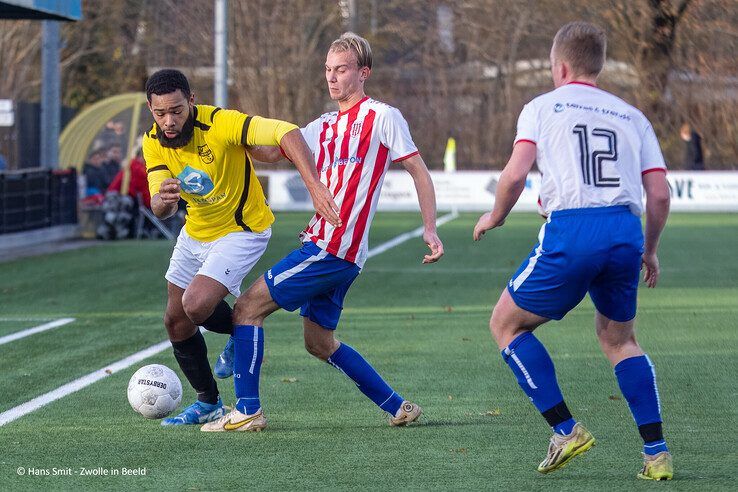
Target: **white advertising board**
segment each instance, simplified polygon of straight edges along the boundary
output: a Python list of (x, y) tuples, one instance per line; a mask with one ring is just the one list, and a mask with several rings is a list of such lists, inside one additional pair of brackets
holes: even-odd
[(738, 212), (738, 171), (705, 171), (697, 172), (676, 171), (667, 173), (667, 177), (671, 190), (671, 210), (676, 211), (707, 211)]
[[(738, 172), (731, 171), (719, 172), (715, 171), (687, 172), (676, 171), (666, 174), (672, 193), (672, 211), (709, 211), (738, 212)], [(487, 211), (492, 208), (500, 171), (461, 171), (453, 173), (431, 172), (436, 192), (438, 210), (443, 211), (454, 210), (465, 211)], [(311, 210), (312, 203), (297, 171), (273, 171), (258, 173), (269, 182), (267, 192), (269, 202), (274, 210)], [(405, 170), (392, 170), (387, 173), (381, 191), (378, 209), (385, 211), (407, 211), (418, 210), (417, 198), (412, 178)], [(528, 177), (525, 188), (513, 211), (536, 211), (541, 179), (539, 173), (531, 173)]]
[(14, 126), (14, 118), (13, 101), (8, 99), (0, 99), (0, 126)]

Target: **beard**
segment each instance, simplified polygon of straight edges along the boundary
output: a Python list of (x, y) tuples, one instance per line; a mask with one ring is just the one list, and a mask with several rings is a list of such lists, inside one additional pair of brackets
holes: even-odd
[(157, 131), (158, 140), (163, 147), (176, 149), (186, 146), (192, 139), (194, 132), (194, 121), (195, 123), (194, 113), (191, 111), (182, 129), (177, 136), (170, 138), (166, 137), (163, 131), (159, 125), (155, 123)]

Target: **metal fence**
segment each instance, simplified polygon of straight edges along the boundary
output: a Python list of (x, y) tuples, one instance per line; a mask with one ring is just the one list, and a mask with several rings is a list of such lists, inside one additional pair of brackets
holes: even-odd
[(77, 175), (75, 169), (60, 170), (34, 169), (21, 171), (0, 172), (0, 234), (25, 231), (59, 225), (77, 223)]

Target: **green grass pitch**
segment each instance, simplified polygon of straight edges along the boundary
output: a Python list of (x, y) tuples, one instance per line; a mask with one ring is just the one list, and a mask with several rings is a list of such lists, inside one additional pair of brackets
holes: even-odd
[[(634, 477), (641, 465), (639, 436), (606, 359), (600, 353), (593, 329), (593, 308), (588, 298), (562, 321), (548, 324), (537, 332), (551, 352), (569, 408), (598, 438), (597, 447), (562, 470), (544, 477), (534, 470), (545, 454), (550, 431), (518, 387), (490, 337), (487, 326), (490, 310), (505, 282), (534, 245), (541, 218), (531, 214), (512, 215), (505, 226), (474, 244), (470, 236), (478, 214), (464, 214), (439, 229), (447, 254), (437, 265), (420, 265), (426, 247), (416, 238), (369, 260), (348, 295), (337, 337), (356, 347), (402, 395), (424, 406), (422, 425), (391, 429), (380, 411), (335, 369), (309, 356), (303, 347), (301, 323), (297, 314), (280, 312), (267, 319), (261, 394), (269, 426), (263, 433), (204, 434), (197, 428), (164, 428), (133, 413), (126, 400), (127, 379), (141, 364), (162, 363), (179, 370), (170, 349), (0, 427), (0, 490), (155, 490), (310, 490), (314, 489), (517, 490), (647, 490), (655, 486), (678, 490), (736, 490), (738, 461), (737, 375), (738, 371), (738, 260), (735, 253), (738, 214), (672, 215), (662, 240), (660, 287), (639, 292), (638, 338), (656, 365), (667, 440), (674, 455), (675, 480), (668, 484), (643, 483)], [(173, 244), (162, 242), (120, 242), (0, 264), (0, 336), (68, 316), (76, 322), (0, 346), (0, 413), (167, 338), (161, 320), (165, 303), (164, 273)], [(269, 249), (245, 284), (297, 245), (296, 237), (308, 214), (279, 214)], [(370, 241), (373, 246), (420, 225), (419, 214), (377, 214)], [(79, 476), (80, 469), (118, 470), (145, 467), (145, 476)], [(226, 341), (222, 335), (206, 334), (213, 362)], [(72, 468), (73, 476), (28, 476), (27, 469), (60, 470)], [(225, 402), (234, 403), (232, 379), (219, 383)], [(184, 404), (192, 401), (195, 395), (184, 379)]]

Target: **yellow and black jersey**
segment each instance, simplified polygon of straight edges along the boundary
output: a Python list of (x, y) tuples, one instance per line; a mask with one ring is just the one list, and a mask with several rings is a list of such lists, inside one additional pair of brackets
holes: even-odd
[(159, 193), (160, 184), (167, 178), (179, 178), (182, 198), (187, 202), (188, 215), (185, 226), (187, 233), (198, 241), (209, 242), (235, 231), (249, 231), (260, 232), (268, 228), (274, 221), (274, 217), (268, 205), (245, 146), (258, 145), (277, 146), (285, 134), (298, 127), (293, 124), (206, 105), (197, 105), (194, 109), (194, 133), (190, 142), (184, 147), (175, 149), (163, 147), (158, 140), (156, 124), (143, 138), (143, 153), (146, 164), (151, 197)]

